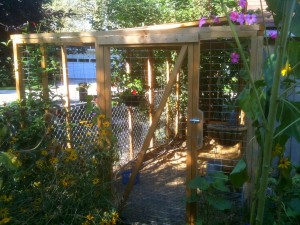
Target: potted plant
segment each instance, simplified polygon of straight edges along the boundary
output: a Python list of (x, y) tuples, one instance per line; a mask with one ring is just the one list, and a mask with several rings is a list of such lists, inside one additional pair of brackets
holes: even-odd
[(127, 73), (120, 76), (118, 87), (119, 85), (119, 100), (127, 106), (138, 106), (143, 98), (144, 96), (144, 86), (142, 80), (138, 77)]

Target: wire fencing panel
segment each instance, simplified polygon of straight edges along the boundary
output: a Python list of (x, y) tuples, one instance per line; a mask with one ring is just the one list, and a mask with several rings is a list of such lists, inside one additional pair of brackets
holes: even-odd
[[(179, 117), (186, 118), (186, 104), (187, 100), (184, 86), (180, 91), (176, 86), (180, 84), (186, 86), (186, 73), (182, 73), (178, 82), (174, 87), (167, 103), (160, 118), (150, 145), (137, 179), (122, 216), (123, 220), (131, 224), (184, 224), (185, 218), (185, 153), (186, 147), (185, 142), (185, 138), (178, 138), (184, 136), (185, 130), (184, 123), (179, 133)], [(119, 195), (122, 195), (129, 178), (132, 164), (140, 151), (152, 121), (153, 115), (159, 106), (167, 83), (169, 74), (175, 62), (178, 49), (144, 49), (132, 48), (134, 49), (113, 49), (112, 54), (113, 61), (112, 66), (112, 74), (113, 112), (112, 118), (113, 124), (113, 130), (117, 138), (121, 156), (119, 178), (116, 182), (116, 187)], [(136, 92), (143, 92), (143, 96), (142, 101), (138, 104), (124, 102), (124, 95), (129, 95)], [(139, 89), (138, 83), (140, 80), (142, 84), (143, 90)], [(179, 102), (179, 95), (185, 101)], [(127, 87), (133, 87), (129, 92)]]
[[(201, 41), (200, 74), (199, 108), (204, 112), (204, 145), (199, 154), (198, 166), (199, 170), (199, 175), (205, 177), (210, 183), (222, 178), (215, 178), (215, 173), (222, 172), (228, 176), (245, 152), (247, 127), (246, 128), (244, 114), (238, 106), (237, 99), (244, 86), (243, 78), (243, 66), (239, 59), (237, 48), (233, 39), (221, 39), (219, 40)], [(232, 188), (229, 184), (229, 189), (223, 192), (218, 190), (204, 191), (200, 196), (198, 211), (199, 216), (205, 224), (213, 224), (207, 218), (215, 218), (230, 224), (240, 224), (242, 215), (240, 210), (231, 210), (229, 215), (222, 210), (218, 210), (213, 205), (213, 200), (209, 197), (213, 194), (221, 206), (223, 200), (229, 200), (232, 204), (232, 209), (241, 207), (242, 201), (242, 194), (241, 190)], [(246, 54), (248, 51), (248, 42), (244, 38), (243, 43)], [(228, 184), (225, 177), (223, 181), (227, 186)]]

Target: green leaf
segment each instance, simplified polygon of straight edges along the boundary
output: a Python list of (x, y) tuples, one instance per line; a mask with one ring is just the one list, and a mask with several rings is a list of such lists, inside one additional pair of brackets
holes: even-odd
[(233, 206), (232, 205), (231, 201), (230, 201), (219, 196), (212, 196), (208, 195), (207, 198), (208, 203), (214, 208), (220, 210), (224, 210), (229, 209)]
[(203, 225), (203, 223), (201, 219), (202, 218), (197, 218), (196, 225)]
[(231, 191), (229, 189), (225, 184), (223, 180), (215, 180), (212, 184), (213, 187), (218, 190), (223, 192), (227, 192)]
[[(291, 40), (288, 44), (288, 58), (289, 64), (290, 64), (292, 68), (294, 68), (292, 72), (295, 77), (299, 78), (300, 76), (300, 66), (298, 65), (297, 65), (300, 61), (300, 42), (298, 41)], [(300, 27), (299, 25), (298, 27)]]
[(246, 163), (242, 158), (237, 164), (233, 170), (230, 174), (230, 179), (233, 186), (237, 187), (241, 187), (245, 181), (246, 182), (248, 179), (247, 168)]
[[(260, 102), (257, 102), (254, 90), (250, 87), (246, 88), (244, 88), (239, 95), (237, 99), (238, 105), (240, 106), (247, 116), (253, 120), (257, 120), (260, 116), (259, 111), (259, 104), (262, 104), (263, 106), (263, 102), (265, 101), (265, 94), (261, 91), (263, 90), (258, 89), (258, 92), (260, 96)], [(259, 82), (255, 84), (258, 86), (264, 85), (263, 84), (263, 82)]]
[(300, 36), (300, 25), (299, 27), (300, 21), (300, 3), (298, 2), (297, 1), (295, 8), (295, 14), (292, 19), (291, 24), (291, 32), (296, 36)]
[(4, 166), (7, 170), (16, 170), (21, 164), (20, 162), (14, 154), (6, 152), (0, 152), (0, 164)]
[(219, 180), (228, 181), (228, 176), (223, 173), (225, 172), (220, 171), (216, 171), (218, 172), (210, 173), (210, 177), (211, 177), (215, 180)]
[(283, 14), (283, 10), (281, 9), (284, 9), (284, 1), (280, 0), (266, 0), (266, 2), (268, 6), (268, 10), (272, 12), (273, 12), (274, 21), (276, 26), (278, 26), (282, 19)]
[(296, 212), (297, 212), (299, 216), (300, 214), (300, 199), (298, 198), (293, 198), (295, 199), (291, 199), (290, 203), (289, 201), (289, 206)]
[(199, 188), (201, 190), (207, 190), (209, 188), (209, 184), (207, 180), (205, 178), (198, 176), (200, 177), (197, 177), (190, 181), (188, 185), (190, 187), (188, 188), (195, 189)]
[(277, 127), (276, 132), (276, 136), (283, 134), (296, 138), (299, 143), (300, 141), (300, 102), (293, 102), (283, 99), (279, 102), (279, 108), (277, 118), (278, 121), (280, 121), (280, 125)]

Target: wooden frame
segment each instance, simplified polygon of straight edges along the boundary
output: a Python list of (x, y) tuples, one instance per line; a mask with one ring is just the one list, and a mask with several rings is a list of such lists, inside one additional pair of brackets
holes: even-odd
[[(149, 146), (163, 109), (168, 100), (168, 97), (175, 82), (181, 66), (186, 55), (188, 55), (188, 121), (193, 118), (199, 118), (201, 123), (194, 123), (188, 122), (187, 144), (188, 148), (187, 153), (187, 173), (186, 182), (192, 180), (197, 174), (197, 150), (201, 148), (202, 144), (202, 135), (203, 115), (198, 106), (199, 78), (200, 41), (222, 38), (233, 38), (231, 30), (228, 26), (219, 26), (198, 28), (198, 22), (168, 24), (155, 26), (109, 31), (74, 33), (56, 33), (12, 35), (16, 81), (17, 89), (17, 95), (19, 99), (25, 99), (25, 93), (20, 53), (17, 47), (28, 44), (54, 44), (62, 47), (62, 53), (65, 54), (65, 46), (72, 45), (79, 46), (87, 44), (94, 44), (96, 51), (96, 71), (97, 93), (97, 103), (101, 111), (110, 119), (112, 115), (111, 96), (110, 47), (128, 47), (145, 48), (158, 47), (165, 48), (177, 46), (181, 48), (181, 50), (172, 73), (170, 75), (166, 88), (159, 106), (152, 116), (152, 123), (146, 136), (122, 199), (118, 209), (121, 210), (129, 197), (131, 191), (136, 177), (142, 165), (144, 157)], [(260, 71), (258, 70), (261, 60), (262, 54), (260, 50), (254, 49), (262, 46), (263, 27), (259, 25), (254, 25), (250, 26), (234, 26), (238, 36), (251, 38), (251, 58), (259, 61), (251, 60), (251, 70), (256, 77)], [(196, 224), (197, 214), (197, 204), (193, 203), (187, 203), (186, 210), (187, 223), (192, 224)], [(62, 60), (64, 70), (64, 77), (67, 76), (66, 60)], [(187, 188), (187, 196), (190, 196), (195, 192)], [(47, 63), (44, 59), (42, 67)], [(48, 83), (45, 77), (44, 84)], [(252, 159), (249, 159), (253, 161), (253, 156), (248, 156)], [(250, 139), (253, 134), (248, 134)], [(42, 57), (46, 57), (45, 52)], [(65, 55), (62, 59), (66, 59)], [(67, 85), (67, 77), (65, 82)]]

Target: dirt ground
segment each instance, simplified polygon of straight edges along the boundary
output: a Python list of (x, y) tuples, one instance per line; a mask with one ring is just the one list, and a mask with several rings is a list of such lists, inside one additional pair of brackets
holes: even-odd
[[(178, 142), (178, 143), (160, 148), (147, 154), (140, 174), (139, 181), (134, 186), (133, 190), (121, 216), (126, 224), (132, 224), (139, 225), (143, 224), (152, 225), (181, 225), (185, 224), (185, 206), (186, 152), (186, 142)], [(203, 147), (199, 152), (198, 157), (198, 175), (205, 176), (207, 170), (221, 170), (229, 172), (233, 167), (241, 155), (240, 144), (230, 147), (226, 147), (210, 142)], [(116, 181), (116, 189), (120, 198), (125, 188), (124, 183), (123, 185), (120, 176)]]

